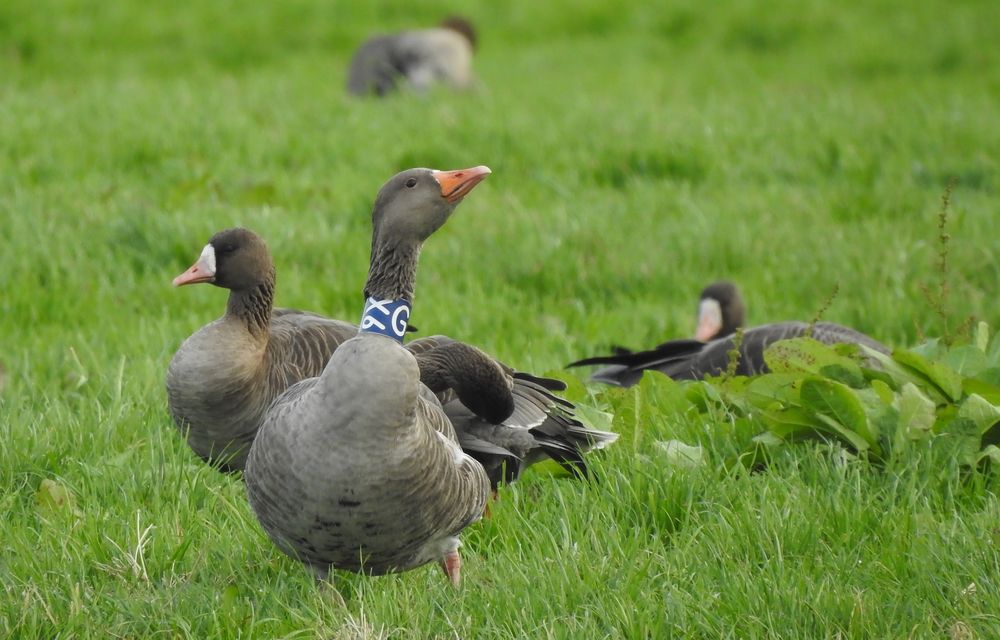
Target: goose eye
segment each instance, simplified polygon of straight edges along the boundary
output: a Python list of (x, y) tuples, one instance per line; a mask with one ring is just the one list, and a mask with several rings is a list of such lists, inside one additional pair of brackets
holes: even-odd
[(411, 188), (415, 186), (417, 182), (416, 178), (409, 178), (405, 183), (406, 188)]

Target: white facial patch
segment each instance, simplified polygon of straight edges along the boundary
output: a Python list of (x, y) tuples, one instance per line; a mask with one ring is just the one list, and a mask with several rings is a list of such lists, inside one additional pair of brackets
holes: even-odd
[(701, 300), (699, 305), (698, 326), (696, 332), (696, 339), (706, 341), (715, 337), (722, 327), (722, 312), (720, 303), (716, 299), (706, 298)]
[(710, 298), (706, 298), (700, 302), (699, 311), (699, 318), (700, 322), (709, 322), (714, 325), (721, 326), (722, 322), (722, 313), (720, 303), (716, 300)]
[(204, 266), (208, 275), (214, 276), (216, 272), (216, 257), (215, 250), (212, 244), (207, 244), (203, 249), (198, 260), (199, 264)]

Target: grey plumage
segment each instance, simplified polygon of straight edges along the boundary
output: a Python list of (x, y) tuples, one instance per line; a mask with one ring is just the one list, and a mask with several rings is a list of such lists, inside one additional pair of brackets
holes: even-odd
[(473, 44), (467, 35), (454, 28), (439, 27), (429, 29), (405, 31), (393, 34), (376, 36), (362, 43), (353, 56), (348, 70), (347, 89), (351, 94), (384, 96), (398, 89), (401, 84), (417, 91), (423, 91), (438, 83), (449, 85), (455, 88), (466, 88), (473, 82), (471, 67)]
[[(264, 530), (282, 551), (303, 561), (321, 578), (331, 567), (376, 574), (410, 569), (438, 559), (455, 585), (459, 580), (458, 532), (482, 515), (491, 488), (484, 468), (461, 450), (453, 427), (434, 393), (420, 382), (420, 368), (414, 355), (388, 336), (362, 332), (337, 348), (320, 376), (297, 384), (276, 400), (268, 412), (252, 446), (245, 473), (249, 501)], [(462, 197), (490, 171), (483, 166), (468, 170), (441, 173), (419, 168), (398, 174), (382, 186), (373, 211), (373, 245), (366, 294), (376, 301), (412, 300), (417, 261), (422, 243), (447, 220)]]
[(245, 476), (249, 499), (262, 525), (282, 551), (303, 561), (322, 578), (330, 567), (377, 574), (407, 570), (437, 559), (458, 547), (457, 533), (482, 515), (490, 489), (483, 467), (460, 451), (455, 433), (435, 396), (419, 383), (419, 370), (413, 356), (386, 337), (363, 333), (344, 344), (332, 356), (323, 374), (295, 385), (282, 395), (268, 414), (255, 441)]
[(527, 466), (548, 458), (554, 459), (574, 474), (585, 477), (588, 473), (584, 455), (587, 451), (601, 448), (615, 441), (617, 434), (587, 428), (574, 414), (575, 405), (551, 392), (566, 388), (562, 382), (515, 371), (472, 346), (441, 336), (433, 336), (412, 341), (406, 346), (416, 356), (421, 372), (421, 380), (436, 393), (456, 431), (463, 450), (486, 467), (493, 489), (501, 483), (515, 481)]
[[(273, 309), (274, 267), (264, 241), (247, 229), (231, 229), (216, 234), (209, 243), (215, 264), (210, 275), (197, 273), (193, 281), (213, 283), (231, 289), (226, 314), (201, 328), (183, 342), (171, 360), (166, 377), (168, 408), (177, 427), (185, 433), (190, 446), (198, 456), (228, 471), (242, 470), (252, 441), (265, 411), (277, 396), (292, 384), (320, 373), (336, 347), (357, 333), (355, 325), (292, 309)], [(197, 269), (201, 259), (185, 275)]]

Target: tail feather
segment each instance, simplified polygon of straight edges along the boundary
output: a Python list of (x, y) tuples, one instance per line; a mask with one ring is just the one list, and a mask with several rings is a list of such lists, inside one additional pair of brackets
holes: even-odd
[(512, 373), (514, 379), (526, 381), (533, 383), (549, 391), (564, 391), (566, 388), (566, 383), (557, 379), (537, 376), (524, 372), (516, 371)]
[(566, 367), (573, 367), (598, 364), (611, 365), (620, 365), (632, 368), (647, 368), (677, 360), (681, 360), (699, 353), (706, 344), (700, 341), (689, 339), (679, 339), (663, 343), (652, 349), (644, 351), (623, 353), (616, 351), (614, 355), (590, 357), (570, 363)]

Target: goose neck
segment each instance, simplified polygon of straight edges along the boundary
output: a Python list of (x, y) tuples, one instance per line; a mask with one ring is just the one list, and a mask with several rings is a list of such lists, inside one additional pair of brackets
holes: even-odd
[(270, 325), (270, 318), (273, 306), (274, 286), (273, 280), (260, 283), (252, 288), (231, 291), (227, 305), (227, 314), (241, 320), (252, 335), (259, 337), (266, 335)]

